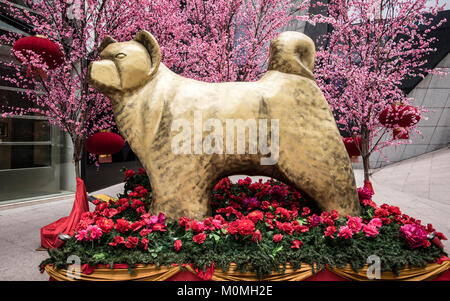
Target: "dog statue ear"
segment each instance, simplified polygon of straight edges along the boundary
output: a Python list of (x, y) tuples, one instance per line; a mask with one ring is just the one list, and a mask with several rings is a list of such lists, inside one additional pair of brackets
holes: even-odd
[(151, 76), (157, 71), (161, 60), (161, 53), (160, 48), (158, 43), (152, 34), (145, 30), (141, 30), (135, 37), (134, 40), (142, 44), (147, 50), (150, 56), (152, 64), (148, 75)]
[(108, 35), (103, 39), (103, 40), (99, 47), (98, 51), (99, 51), (100, 54), (108, 45), (113, 43), (117, 43), (117, 41)]

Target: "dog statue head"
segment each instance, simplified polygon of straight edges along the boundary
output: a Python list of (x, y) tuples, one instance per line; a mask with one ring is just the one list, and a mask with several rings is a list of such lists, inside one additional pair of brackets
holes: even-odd
[(108, 95), (119, 93), (125, 93), (129, 91), (133, 91), (144, 85), (153, 77), (158, 70), (161, 59), (161, 53), (157, 40), (148, 32), (144, 30), (138, 33), (133, 40), (125, 42), (118, 42), (109, 36), (105, 37), (99, 48), (100, 56), (101, 60), (91, 63), (88, 72), (89, 80), (92, 86), (98, 90)]

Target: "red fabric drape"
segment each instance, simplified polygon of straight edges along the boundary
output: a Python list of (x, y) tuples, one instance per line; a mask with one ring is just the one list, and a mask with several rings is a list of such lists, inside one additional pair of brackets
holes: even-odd
[(61, 218), (58, 220), (48, 225), (41, 228), (41, 246), (45, 248), (57, 248), (64, 243), (58, 237), (58, 233), (64, 233), (69, 235), (73, 235), (75, 228), (79, 222), (82, 213), (89, 211), (89, 207), (87, 194), (84, 182), (81, 178), (77, 178), (77, 182), (75, 198), (74, 202), (73, 207), (69, 216)]

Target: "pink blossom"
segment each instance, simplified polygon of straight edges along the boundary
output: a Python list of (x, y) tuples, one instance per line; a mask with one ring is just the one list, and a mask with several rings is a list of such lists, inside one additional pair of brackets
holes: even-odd
[(378, 228), (376, 226), (367, 224), (369, 225), (364, 225), (363, 230), (363, 231), (367, 237), (374, 237), (378, 235), (379, 233)]
[(358, 234), (362, 227), (362, 220), (360, 217), (354, 216), (356, 217), (347, 216), (348, 220), (347, 223), (347, 227), (351, 230), (353, 234)]
[(353, 231), (347, 226), (341, 226), (339, 230), (338, 238), (339, 237), (343, 237), (341, 238), (347, 239), (351, 238), (353, 235)]

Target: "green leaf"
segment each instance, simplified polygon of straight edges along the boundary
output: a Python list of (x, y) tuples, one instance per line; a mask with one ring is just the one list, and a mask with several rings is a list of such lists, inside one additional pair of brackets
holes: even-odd
[(271, 255), (270, 255), (272, 259), (276, 256), (276, 254), (282, 250), (283, 250), (283, 246), (281, 246), (283, 245), (279, 246), (272, 250), (272, 251)]
[(209, 235), (209, 238), (214, 238), (217, 243), (220, 239), (220, 236), (216, 234), (212, 233)]
[(101, 260), (106, 258), (106, 255), (103, 253), (97, 253), (92, 256), (95, 260)]

